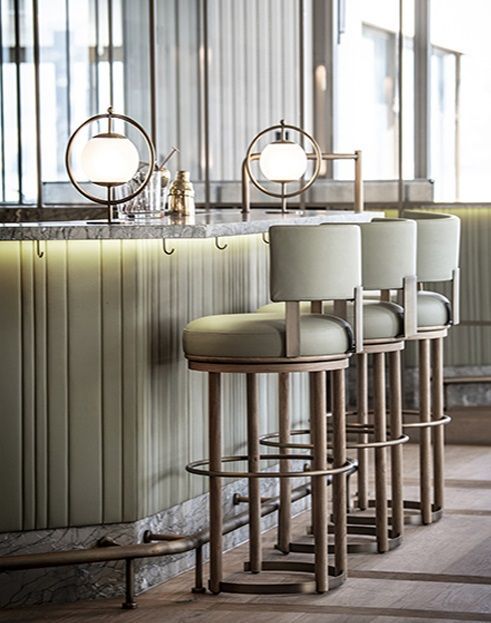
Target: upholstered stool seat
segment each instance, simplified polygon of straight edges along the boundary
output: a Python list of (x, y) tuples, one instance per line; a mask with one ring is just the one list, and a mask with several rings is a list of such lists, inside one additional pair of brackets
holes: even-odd
[[(399, 336), (403, 333), (403, 323), (404, 311), (402, 307), (392, 302), (384, 302), (372, 300), (364, 300), (363, 321), (363, 335), (365, 340), (372, 340), (392, 338)], [(284, 303), (270, 303), (261, 307), (256, 311), (264, 313), (276, 313), (284, 315)], [(353, 304), (349, 303), (347, 307), (347, 320), (352, 326), (354, 319)], [(323, 312), (326, 314), (334, 314), (334, 306), (332, 302), (328, 302), (323, 304)], [(302, 314), (309, 314), (310, 310), (310, 303), (306, 302), (301, 302), (300, 307)]]
[[(441, 294), (430, 291), (419, 291), (417, 295), (417, 329), (423, 329), (429, 327), (434, 328), (448, 326), (451, 322), (451, 304), (449, 300)], [(368, 294), (364, 294), (364, 304), (376, 302), (380, 296), (376, 293), (372, 292)], [(270, 304), (261, 308), (267, 311), (273, 311)], [(368, 308), (365, 314), (369, 314)]]
[[(250, 358), (285, 358), (286, 328), (285, 316), (277, 313), (245, 313), (202, 317), (191, 322), (185, 328), (183, 334), (183, 347), (187, 356)], [(350, 325), (344, 320), (333, 316), (313, 314), (300, 316), (300, 342), (299, 357), (321, 357), (345, 353), (351, 350), (353, 341)]]
[(428, 291), (419, 291), (417, 297), (417, 323), (418, 329), (423, 329), (426, 327), (439, 327), (448, 326), (451, 322), (451, 303), (446, 297), (439, 293)]

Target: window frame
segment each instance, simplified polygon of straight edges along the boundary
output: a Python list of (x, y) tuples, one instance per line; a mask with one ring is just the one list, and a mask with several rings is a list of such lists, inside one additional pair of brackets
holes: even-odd
[[(324, 151), (334, 152), (337, 112), (336, 107), (337, 71), (336, 73), (337, 46), (344, 33), (345, 0), (297, 0), (299, 31), (299, 90), (301, 123), (311, 130)], [(398, 164), (399, 204), (403, 201), (404, 189), (402, 170), (402, 145), (405, 140), (414, 140), (414, 179), (428, 180), (430, 171), (431, 75), (430, 0), (415, 1), (414, 70), (414, 137), (403, 137), (402, 110), (408, 103), (403, 101), (401, 90), (404, 68), (402, 7), (404, 0), (399, 0), (399, 30), (395, 34), (398, 39), (396, 75), (398, 79), (399, 102), (398, 141), (399, 145)], [(0, 206), (25, 205), (42, 207), (46, 205), (46, 180), (42, 179), (41, 137), (39, 103), (41, 95), (39, 91), (39, 15), (38, 0), (26, 0), (32, 7), (33, 56), (34, 78), (36, 85), (35, 109), (36, 113), (36, 158), (37, 196), (35, 201), (26, 202), (22, 196), (22, 179), (19, 185), (19, 197), (17, 202), (1, 201)], [(207, 60), (207, 54), (200, 64), (200, 80), (202, 91), (199, 104), (202, 162), (201, 178), (204, 183), (203, 194), (205, 207), (220, 206), (220, 182), (210, 181), (210, 164), (208, 131), (210, 123)], [(108, 44), (102, 51), (98, 43), (89, 53), (96, 65), (96, 78), (99, 74), (97, 69), (106, 57), (109, 64), (110, 85), (112, 92), (114, 59), (119, 53), (114, 48), (112, 38), (112, 0), (108, 0)], [(208, 50), (208, 35), (207, 22), (209, 9), (207, 0), (196, 0), (199, 19), (199, 49)], [(14, 50), (2, 47), (0, 61), (0, 80), (2, 75), (4, 57), (12, 52), (19, 72), (23, 48), (17, 35)], [(154, 0), (148, 0), (149, 34), (156, 33)], [(155, 120), (156, 109), (155, 85), (150, 75), (150, 119)], [(19, 116), (18, 120), (19, 176), (22, 172), (22, 147)], [(329, 165), (322, 173), (323, 180), (334, 180), (333, 166)], [(15, 20), (18, 28), (20, 1), (14, 0)], [(4, 133), (3, 96), (0, 111), (3, 139)], [(312, 98), (308, 103), (307, 85), (312, 85)], [(313, 76), (307, 75), (309, 59), (311, 59)], [(459, 193), (458, 162), (456, 166), (456, 188)], [(456, 156), (458, 160), (458, 129), (456, 130)], [(5, 169), (0, 189), (5, 189)], [(19, 100), (21, 96), (19, 82), (16, 87)], [(151, 72), (155, 72), (155, 64), (150, 62)], [(6, 161), (2, 150), (2, 161)], [(1, 196), (5, 200), (5, 190)]]

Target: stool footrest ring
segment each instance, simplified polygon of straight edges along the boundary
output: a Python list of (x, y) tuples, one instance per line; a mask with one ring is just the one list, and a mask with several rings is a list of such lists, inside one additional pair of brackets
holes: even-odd
[(440, 419), (433, 420), (426, 422), (410, 422), (402, 424), (403, 429), (409, 429), (428, 428), (441, 426), (446, 425), (451, 421), (451, 418), (445, 414)]
[[(203, 469), (203, 466), (209, 465), (209, 459), (205, 459), (189, 463), (185, 468), (188, 472), (200, 475), (215, 477), (234, 478), (293, 478), (334, 475), (350, 472), (354, 469), (356, 464), (354, 460), (348, 458), (342, 466), (335, 468), (330, 468), (323, 470), (311, 470), (284, 472), (279, 471), (275, 472), (223, 471), (218, 471), (207, 469)], [(260, 460), (279, 460), (283, 459), (296, 460), (312, 460), (311, 456), (303, 454), (264, 454), (260, 455)], [(231, 462), (248, 461), (247, 455), (223, 456), (221, 460), (224, 463)]]
[(356, 443), (354, 444), (348, 443), (346, 447), (348, 450), (353, 449), (359, 449), (378, 448), (391, 447), (396, 446), (407, 443), (409, 440), (409, 435), (402, 434), (401, 436), (394, 439), (389, 439), (384, 441), (360, 443)]
[[(311, 450), (314, 446), (309, 443), (281, 442), (273, 440), (279, 438), (279, 432), (275, 432), (261, 436), (259, 440), (260, 444), (267, 447), (272, 447), (281, 449), (306, 450)], [(377, 441), (361, 443), (347, 443), (346, 450), (391, 447), (406, 443), (410, 440), (408, 435), (403, 434), (395, 439), (390, 438), (383, 441)], [(347, 428), (347, 432), (358, 435), (367, 434), (374, 434), (373, 426), (367, 425), (361, 425), (354, 430), (350, 430), (351, 426)], [(290, 431), (290, 435), (293, 436), (308, 434), (310, 433), (309, 429), (295, 429)], [(440, 421), (435, 421), (434, 424), (428, 424), (429, 426), (436, 425)], [(332, 444), (327, 444), (328, 449), (332, 449)], [(295, 455), (284, 455), (289, 458)], [(448, 422), (440, 422), (442, 424)]]

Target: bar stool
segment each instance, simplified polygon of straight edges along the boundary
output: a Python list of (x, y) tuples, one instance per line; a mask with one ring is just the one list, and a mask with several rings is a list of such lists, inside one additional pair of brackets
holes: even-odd
[[(402, 445), (410, 439), (403, 433), (402, 419), (401, 354), (406, 339), (414, 334), (416, 329), (416, 226), (413, 221), (400, 219), (375, 219), (369, 223), (360, 224), (362, 235), (362, 269), (364, 290), (380, 290), (378, 300), (364, 299), (364, 309), (366, 313), (375, 303), (376, 308), (389, 305), (394, 316), (399, 315), (399, 326), (385, 332), (373, 324), (366, 327), (363, 352), (357, 356), (357, 420), (361, 431), (370, 430), (368, 400), (368, 355), (373, 355), (373, 431), (375, 435), (374, 442), (367, 441), (367, 437), (364, 433), (359, 443), (351, 447), (358, 447), (358, 490), (356, 505), (361, 512), (374, 505), (376, 515), (372, 518), (350, 514), (348, 522), (354, 524), (351, 533), (356, 534), (370, 533), (362, 527), (374, 521), (376, 534), (376, 547), (353, 544), (352, 551), (376, 551), (383, 553), (401, 544), (404, 526)], [(368, 448), (375, 448), (375, 500), (369, 500), (368, 473)], [(390, 431), (390, 441), (386, 437), (385, 368), (385, 354), (388, 358)], [(391, 499), (387, 499), (387, 463), (386, 450), (389, 445), (391, 454), (391, 471), (390, 475)], [(398, 298), (400, 305), (392, 302), (394, 295)], [(389, 525), (388, 507), (391, 511)]]
[[(419, 410), (404, 409), (404, 430), (419, 429), (419, 474), (420, 500), (404, 500), (404, 507), (417, 513), (406, 513), (406, 523), (427, 525), (440, 519), (443, 513), (444, 499), (444, 427), (451, 419), (444, 413), (443, 394), (443, 338), (447, 336), (449, 326), (459, 324), (459, 271), (460, 219), (453, 215), (411, 210), (406, 210), (403, 216), (415, 220), (417, 225), (417, 277), (418, 283), (417, 306), (417, 333), (411, 339), (418, 342), (419, 394)], [(451, 282), (451, 300), (439, 293), (424, 289), (427, 282)], [(430, 487), (433, 466), (433, 493)], [(419, 416), (417, 421), (412, 421), (414, 415)]]
[[(359, 436), (358, 442), (348, 444), (348, 449), (357, 450), (358, 466), (358, 487), (357, 508), (365, 511), (370, 505), (368, 493), (368, 450), (375, 449), (375, 517), (350, 514), (348, 518), (348, 530), (350, 534), (375, 535), (375, 541), (363, 543), (353, 542), (348, 543), (348, 552), (385, 552), (400, 544), (403, 532), (402, 444), (410, 439), (402, 432), (402, 399), (400, 353), (404, 346), (404, 338), (415, 333), (416, 276), (416, 226), (414, 222), (401, 219), (377, 219), (359, 225), (362, 237), (362, 271), (364, 288), (380, 291), (379, 300), (363, 300), (363, 349), (357, 356), (357, 422), (348, 424), (347, 432)], [(280, 522), (278, 540), (281, 551), (310, 551), (310, 544), (286, 543), (290, 534), (290, 526)], [(368, 355), (373, 355), (374, 424), (369, 424), (368, 395)], [(387, 436), (385, 393), (385, 354), (389, 359), (388, 365), (390, 381), (390, 437)], [(350, 320), (353, 312), (352, 306), (338, 303), (324, 306), (323, 311), (335, 313)], [(391, 502), (387, 497), (387, 447), (391, 448)], [(261, 442), (265, 445), (278, 447), (279, 433), (263, 436)], [(269, 304), (258, 309), (263, 312), (282, 311), (278, 304)], [(283, 447), (298, 449), (309, 445), (283, 441)], [(399, 292), (402, 306), (391, 301), (392, 290)], [(280, 503), (289, 508), (289, 499), (280, 493)], [(290, 431), (292, 435), (306, 434), (307, 429)], [(389, 526), (389, 506), (392, 510)]]
[[(190, 369), (207, 372), (209, 376), (209, 459), (190, 463), (186, 470), (210, 477), (210, 589), (214, 594), (221, 591), (259, 593), (324, 592), (343, 582), (346, 575), (346, 472), (352, 469), (353, 462), (346, 458), (344, 371), (353, 348), (353, 335), (350, 325), (343, 319), (323, 314), (300, 315), (299, 301), (307, 299), (316, 303), (329, 299), (359, 301), (361, 292), (360, 229), (353, 225), (324, 227), (306, 226), (275, 226), (270, 229), (270, 294), (274, 301), (286, 301), (286, 315), (257, 313), (211, 316), (192, 321), (184, 328), (183, 345)], [(283, 560), (263, 561), (261, 541), (261, 506), (259, 478), (277, 477), (282, 480), (310, 476), (314, 519), (314, 563), (305, 563)], [(282, 378), (292, 372), (308, 372), (310, 381), (310, 409), (312, 450), (308, 455), (260, 454), (257, 373), (274, 373), (280, 376), (280, 407), (284, 402)], [(244, 568), (254, 573), (271, 570), (313, 572), (314, 581), (291, 583), (224, 582), (222, 569), (223, 521), (221, 486), (223, 477), (248, 478), (249, 498), (249, 561)], [(220, 382), (222, 373), (246, 374), (247, 392), (247, 455), (222, 456), (222, 441), (220, 405)], [(328, 467), (326, 435), (325, 371), (333, 372), (333, 467)], [(328, 509), (326, 475), (332, 475), (334, 488), (333, 511), (335, 516), (334, 541), (334, 566), (328, 566)], [(260, 472), (260, 460), (279, 459), (280, 472)], [(290, 471), (288, 462), (294, 459), (311, 460), (309, 471)], [(248, 470), (243, 472), (224, 470), (223, 463), (247, 460)], [(357, 313), (361, 315), (361, 306), (357, 305)]]

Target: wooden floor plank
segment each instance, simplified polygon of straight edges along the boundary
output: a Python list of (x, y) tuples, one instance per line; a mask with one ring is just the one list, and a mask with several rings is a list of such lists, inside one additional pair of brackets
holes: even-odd
[[(424, 527), (408, 526), (403, 546), (385, 555), (354, 555), (349, 558), (350, 576), (342, 587), (325, 595), (194, 595), (189, 590), (193, 582), (193, 572), (188, 572), (138, 597), (139, 608), (124, 612), (120, 607), (122, 599), (101, 600), (72, 604), (6, 609), (0, 611), (0, 623), (271, 623), (404, 623), (476, 621), (491, 623), (491, 488), (488, 484), (491, 472), (491, 453), (487, 447), (447, 447), (447, 501), (450, 510), (439, 523)], [(406, 476), (406, 492), (417, 494), (413, 479), (417, 473), (417, 447), (405, 448)], [(240, 568), (248, 551), (244, 545), (228, 553), (225, 558), (225, 572), (230, 573)], [(294, 519), (294, 532), (304, 536), (310, 519), (307, 513)], [(265, 547), (273, 557), (281, 557), (279, 553), (271, 550), (275, 534), (271, 532), (263, 537)], [(302, 559), (302, 555), (293, 554), (289, 556)]]
[(491, 585), (491, 576), (459, 575), (427, 573), (415, 573), (396, 571), (376, 571), (356, 569), (350, 571), (350, 578), (397, 580), (402, 580), (424, 582), (441, 582), (451, 584), (478, 584)]

